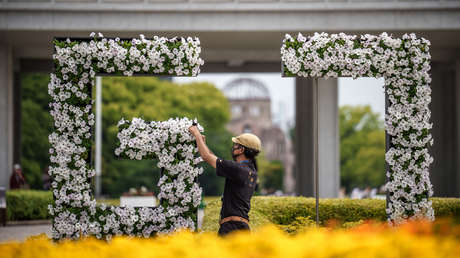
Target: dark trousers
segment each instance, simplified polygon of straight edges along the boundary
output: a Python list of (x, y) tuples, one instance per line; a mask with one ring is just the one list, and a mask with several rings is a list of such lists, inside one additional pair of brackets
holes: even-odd
[(224, 236), (233, 231), (240, 230), (250, 230), (250, 229), (249, 225), (244, 222), (238, 221), (228, 221), (220, 225), (220, 227), (218, 233), (219, 236)]

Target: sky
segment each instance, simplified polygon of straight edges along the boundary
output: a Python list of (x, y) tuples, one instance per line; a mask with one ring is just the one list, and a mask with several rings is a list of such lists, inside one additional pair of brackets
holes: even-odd
[[(173, 82), (184, 83), (195, 81), (205, 81), (213, 83), (217, 88), (222, 89), (231, 81), (237, 78), (243, 77), (256, 79), (264, 83), (270, 93), (273, 122), (280, 126), (285, 131), (290, 127), (294, 125), (295, 117), (295, 79), (291, 78), (281, 77), (279, 73), (216, 73), (214, 74), (201, 74), (196, 77), (173, 77)], [(367, 78), (361, 78), (354, 80), (351, 78), (339, 78), (338, 83), (338, 98), (339, 106), (346, 105), (370, 105), (373, 111), (380, 113), (383, 120), (385, 109), (384, 100), (383, 79)]]

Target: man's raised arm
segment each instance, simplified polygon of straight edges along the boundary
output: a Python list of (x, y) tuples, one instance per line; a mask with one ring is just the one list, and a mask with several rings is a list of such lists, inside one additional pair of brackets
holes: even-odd
[(216, 163), (217, 157), (210, 151), (205, 142), (205, 136), (202, 135), (196, 126), (191, 126), (189, 129), (190, 133), (195, 136), (198, 149), (199, 152), (202, 159), (212, 166), (214, 168), (216, 168)]

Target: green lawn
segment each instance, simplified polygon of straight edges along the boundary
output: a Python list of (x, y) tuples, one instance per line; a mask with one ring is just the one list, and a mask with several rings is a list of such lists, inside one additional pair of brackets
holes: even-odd
[(120, 204), (120, 200), (119, 198), (117, 199), (98, 199), (96, 200), (98, 204), (106, 203), (104, 204), (108, 205), (119, 206)]

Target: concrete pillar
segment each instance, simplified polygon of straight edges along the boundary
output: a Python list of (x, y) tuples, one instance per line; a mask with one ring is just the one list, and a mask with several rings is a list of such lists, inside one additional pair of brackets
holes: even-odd
[(21, 104), (21, 85), (20, 74), (19, 70), (14, 72), (13, 95), (13, 106), (14, 104), (13, 111), (13, 130), (14, 134), (13, 143), (13, 164), (21, 164), (21, 115), (22, 111)]
[(460, 197), (460, 59), (457, 59), (455, 67), (455, 78), (456, 78), (454, 87), (455, 93), (455, 119), (456, 123), (454, 132), (456, 133), (455, 138), (456, 136), (456, 151), (454, 161), (456, 161), (455, 168), (454, 173), (455, 171), (455, 181), (454, 179), (455, 191), (453, 197)]
[[(319, 137), (318, 141), (319, 149), (319, 194), (321, 198), (337, 198), (340, 185), (339, 175), (339, 145), (338, 122), (338, 96), (337, 79), (319, 79)], [(296, 78), (296, 134), (295, 139), (296, 161), (296, 191), (297, 195), (308, 196), (314, 196), (313, 159), (314, 150), (313, 127), (313, 105), (316, 103), (313, 95), (313, 79), (305, 78)]]
[(9, 190), (9, 178), (12, 171), (13, 155), (13, 70), (12, 51), (10, 46), (5, 44), (0, 44), (0, 186), (5, 187)]
[(338, 122), (338, 83), (337, 79), (319, 79), (319, 189), (320, 197), (325, 198), (337, 198), (340, 186), (340, 157), (339, 148), (340, 144)]
[(451, 62), (433, 62), (431, 71), (432, 79), (431, 88), (432, 86), (432, 98), (431, 109), (432, 113), (431, 120), (433, 124), (432, 134), (434, 139), (434, 144), (431, 148), (431, 153), (434, 158), (430, 171), (430, 178), (434, 189), (434, 196), (441, 197), (459, 197), (459, 193), (458, 174), (460, 170), (458, 163), (459, 155), (459, 130), (458, 126), (459, 120), (459, 115), (458, 111), (459, 107), (458, 86), (455, 85), (457, 81), (455, 67)]

